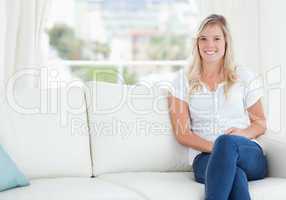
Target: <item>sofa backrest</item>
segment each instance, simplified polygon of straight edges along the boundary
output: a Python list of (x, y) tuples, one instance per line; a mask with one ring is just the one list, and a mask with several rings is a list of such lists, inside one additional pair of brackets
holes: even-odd
[(191, 169), (188, 163), (188, 149), (179, 144), (172, 133), (172, 129), (168, 112), (167, 93), (158, 86), (136, 85), (129, 86), (98, 82), (89, 82), (86, 86), (90, 89), (86, 91), (88, 114), (92, 148), (93, 168), (93, 174), (98, 175), (103, 173), (137, 171), (187, 171)]
[(68, 176), (91, 176), (91, 163), (89, 137), (87, 126), (86, 110), (83, 90), (80, 88), (71, 88), (45, 89), (21, 89), (8, 92), (6, 98), (1, 100), (0, 109), (0, 119), (1, 123), (0, 130), (0, 143), (5, 149), (18, 166), (23, 173), (30, 178)]

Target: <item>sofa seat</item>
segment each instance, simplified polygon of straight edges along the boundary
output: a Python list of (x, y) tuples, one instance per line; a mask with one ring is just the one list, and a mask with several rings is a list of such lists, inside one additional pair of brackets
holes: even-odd
[[(135, 172), (133, 173), (122, 173), (104, 174), (94, 178), (55, 178), (31, 179), (31, 185), (27, 187), (23, 187), (5, 191), (0, 193), (0, 200), (66, 200), (64, 199), (73, 200), (143, 200), (155, 200), (159, 199), (170, 200), (204, 200), (204, 185), (194, 181), (193, 173), (189, 172), (170, 172), (166, 173), (152, 172)], [(271, 177), (262, 180), (250, 182), (250, 188), (252, 200), (270, 200), (268, 199), (282, 200), (286, 199), (286, 179), (280, 178), (275, 178)]]
[(133, 191), (106, 181), (93, 178), (46, 178), (42, 179), (33, 179), (30, 181), (31, 185), (26, 187), (23, 187), (5, 191), (0, 193), (0, 200), (116, 200), (140, 200), (144, 199), (140, 195)]
[[(144, 194), (145, 199), (154, 200), (162, 199), (167, 200), (204, 200), (204, 185), (194, 181), (194, 176), (192, 172), (179, 172), (157, 173), (137, 172), (135, 173), (121, 173), (107, 174), (99, 176), (98, 179), (108, 181), (111, 183), (126, 187), (140, 194)], [(250, 181), (249, 183), (252, 200), (268, 200), (273, 199), (278, 200), (282, 200), (286, 199), (286, 179), (269, 177), (262, 180), (254, 181)]]

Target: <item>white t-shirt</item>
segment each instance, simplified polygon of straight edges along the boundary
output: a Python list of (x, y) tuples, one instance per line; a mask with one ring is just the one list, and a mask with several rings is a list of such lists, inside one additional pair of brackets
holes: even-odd
[[(186, 74), (183, 70), (179, 71), (173, 82), (173, 91), (171, 91), (172, 95), (181, 100), (186, 101), (189, 105), (192, 132), (194, 132), (206, 140), (213, 141), (220, 135), (224, 134), (227, 129), (231, 127), (241, 128), (242, 129), (247, 128), (250, 124), (249, 116), (247, 110), (251, 106), (259, 100), (263, 95), (263, 83), (262, 78), (255, 73), (248, 69), (243, 67), (238, 67), (236, 70), (238, 77), (238, 79), (234, 85), (229, 90), (227, 98), (225, 98), (224, 91), (224, 83), (219, 84), (215, 91), (209, 91), (206, 85), (203, 85), (202, 90), (194, 93), (190, 97), (188, 94), (188, 83)], [(194, 158), (200, 152), (190, 148), (189, 153), (189, 159), (191, 165)]]

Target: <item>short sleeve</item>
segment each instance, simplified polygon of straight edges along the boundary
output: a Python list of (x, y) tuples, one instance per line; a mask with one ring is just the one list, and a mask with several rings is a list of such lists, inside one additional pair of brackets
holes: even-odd
[(244, 89), (244, 104), (246, 109), (250, 107), (256, 103), (263, 95), (263, 80), (262, 76), (252, 71), (247, 69), (242, 75), (241, 79), (243, 79), (245, 88)]
[(174, 96), (179, 99), (184, 101), (188, 102), (188, 83), (186, 75), (184, 70), (181, 70), (177, 72), (172, 82), (172, 87), (170, 91), (171, 95)]

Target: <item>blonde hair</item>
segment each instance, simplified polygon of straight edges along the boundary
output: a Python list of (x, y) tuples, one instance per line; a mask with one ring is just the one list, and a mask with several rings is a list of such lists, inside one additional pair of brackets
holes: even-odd
[(231, 86), (235, 83), (236, 79), (235, 65), (234, 63), (232, 45), (232, 41), (229, 29), (226, 20), (223, 15), (212, 14), (204, 19), (200, 25), (196, 36), (194, 41), (193, 58), (191, 65), (189, 67), (187, 76), (189, 85), (189, 95), (193, 94), (194, 92), (202, 89), (202, 85), (200, 81), (201, 74), (202, 70), (202, 64), (201, 57), (199, 51), (198, 43), (199, 37), (203, 30), (209, 25), (219, 25), (223, 33), (226, 43), (225, 48), (225, 52), (223, 66), (224, 78), (226, 82), (224, 86), (224, 93), (226, 97), (229, 90)]

